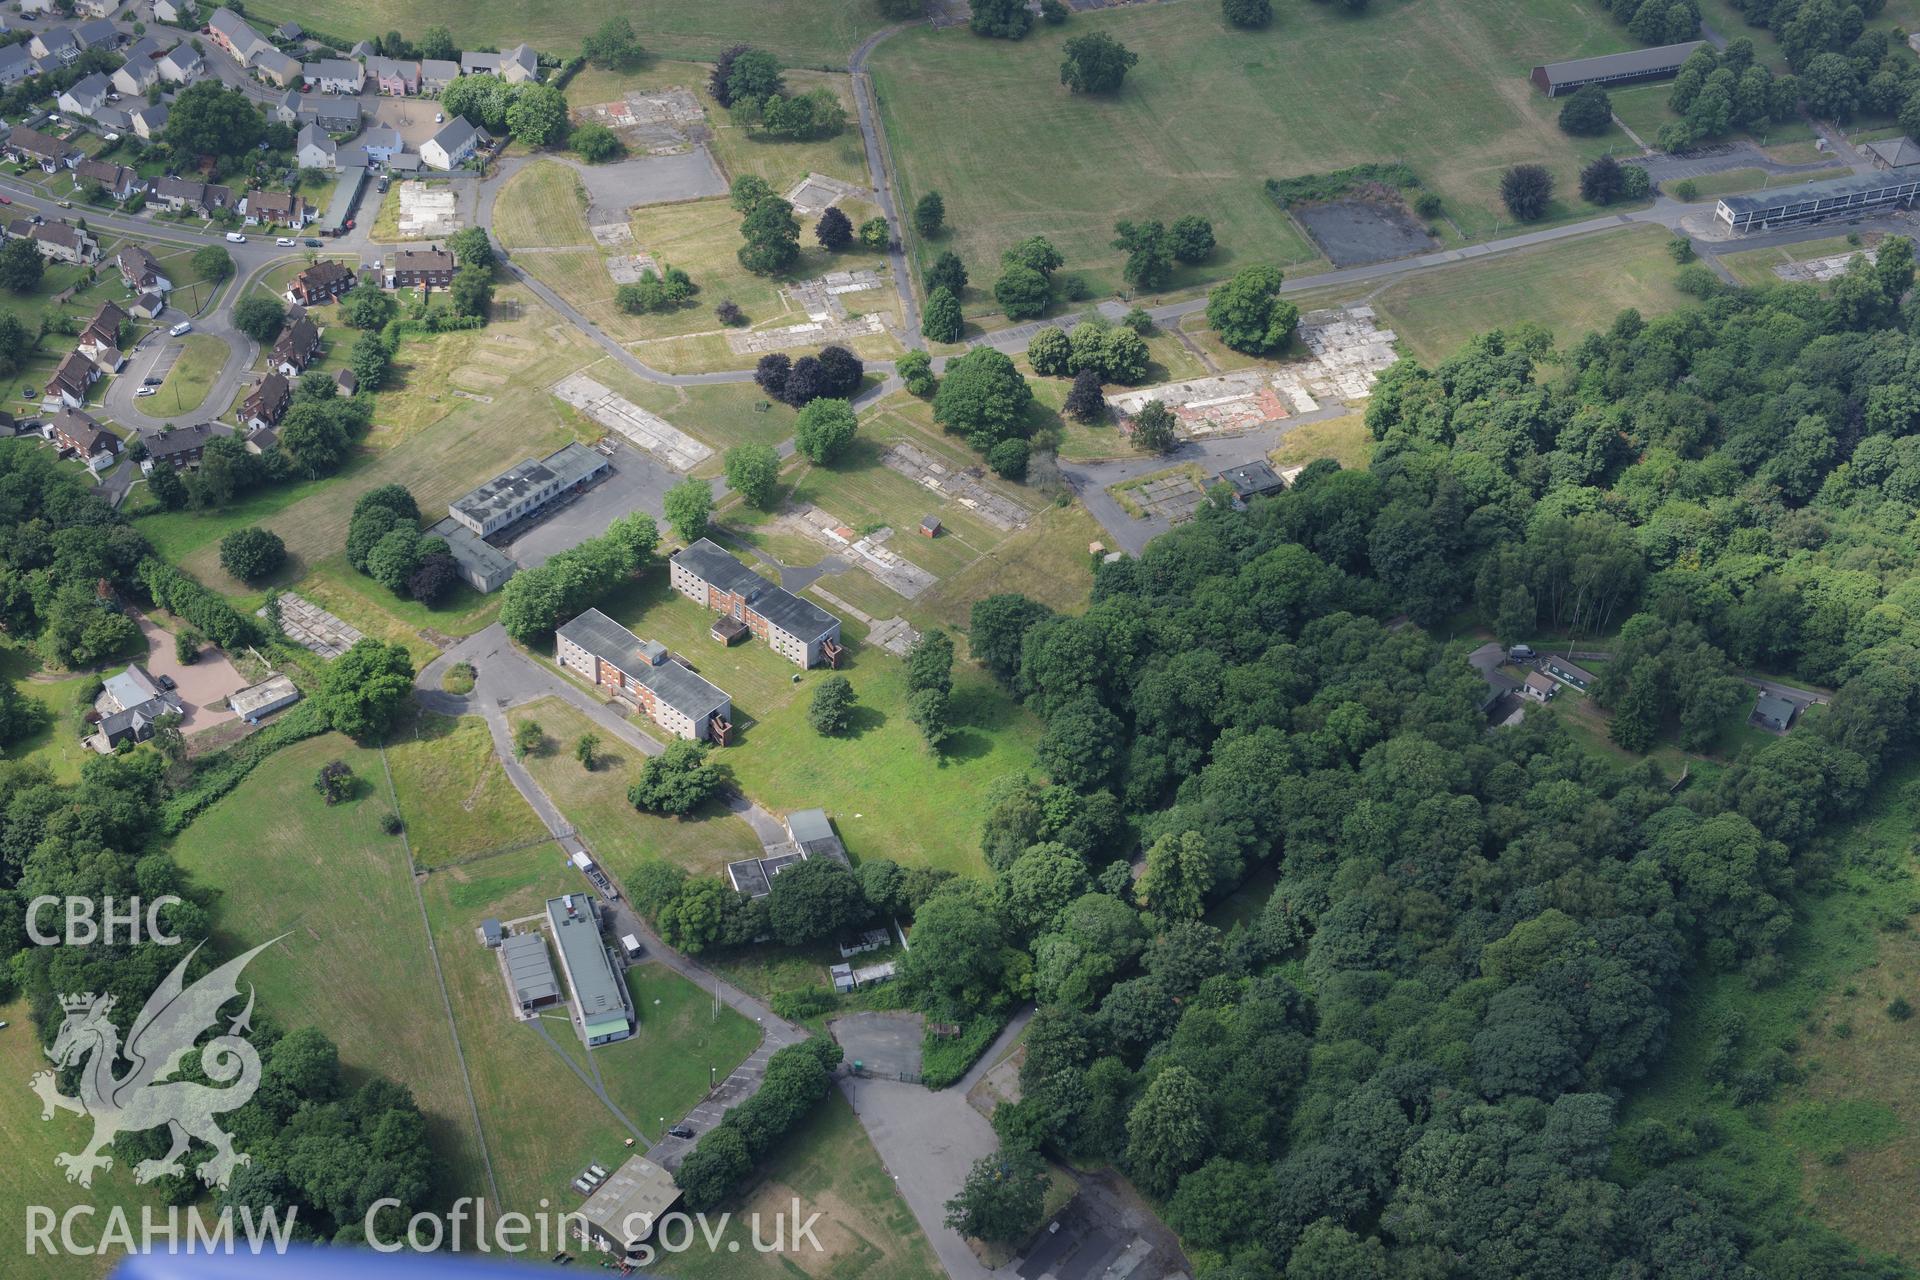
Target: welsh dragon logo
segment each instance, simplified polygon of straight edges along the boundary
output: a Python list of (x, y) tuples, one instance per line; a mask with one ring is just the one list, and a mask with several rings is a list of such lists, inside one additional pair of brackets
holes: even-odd
[[(256, 1093), (262, 1069), (257, 1052), (242, 1035), (249, 1029), (255, 993), (249, 983), (246, 1006), (223, 1033), (200, 1047), (200, 1071), (222, 1089), (187, 1080), (167, 1080), (203, 1033), (218, 1022), (222, 1006), (239, 996), (238, 976), (271, 941), (249, 951), (186, 987), (182, 978), (198, 946), (179, 963), (149, 997), (122, 1044), (109, 1017), (115, 998), (90, 994), (62, 996), (65, 1019), (47, 1056), (62, 1068), (91, 1059), (80, 1072), (77, 1098), (59, 1094), (55, 1071), (41, 1070), (29, 1082), (43, 1102), (42, 1120), (52, 1120), (56, 1109), (89, 1116), (96, 1122), (92, 1139), (81, 1152), (54, 1156), (69, 1181), (89, 1188), (96, 1170), (112, 1170), (113, 1158), (104, 1151), (120, 1135), (166, 1125), (173, 1143), (164, 1158), (141, 1161), (133, 1170), (139, 1184), (185, 1171), (181, 1159), (195, 1137), (215, 1149), (197, 1173), (206, 1184), (226, 1188), (236, 1167), (250, 1162), (215, 1121), (215, 1115), (242, 1107)], [(131, 1068), (117, 1077), (113, 1071), (123, 1057)]]

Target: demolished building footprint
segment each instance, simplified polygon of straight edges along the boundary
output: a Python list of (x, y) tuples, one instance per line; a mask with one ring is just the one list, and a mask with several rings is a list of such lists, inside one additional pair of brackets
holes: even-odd
[(1184, 435), (1199, 436), (1237, 432), (1318, 410), (1326, 403), (1349, 403), (1367, 398), (1378, 375), (1398, 359), (1393, 330), (1380, 328), (1372, 307), (1359, 306), (1308, 313), (1300, 324), (1296, 341), (1309, 353), (1271, 368), (1250, 369), (1121, 392), (1107, 397), (1107, 404), (1127, 422), (1148, 402), (1160, 401), (1173, 412)]
[(573, 374), (553, 386), (551, 393), (599, 425), (612, 431), (680, 473), (688, 471), (712, 456), (712, 449), (648, 411), (641, 408), (595, 380), (580, 374)]
[(817, 507), (803, 506), (783, 517), (795, 528), (838, 553), (845, 554), (857, 566), (881, 583), (908, 599), (915, 599), (938, 581), (935, 575), (904, 559), (881, 544), (893, 534), (891, 528), (883, 527), (863, 536)]
[(882, 460), (888, 468), (961, 505), (987, 523), (1005, 533), (1024, 528), (1029, 518), (1028, 510), (986, 485), (978, 468), (957, 469), (912, 444), (900, 442), (888, 449)]

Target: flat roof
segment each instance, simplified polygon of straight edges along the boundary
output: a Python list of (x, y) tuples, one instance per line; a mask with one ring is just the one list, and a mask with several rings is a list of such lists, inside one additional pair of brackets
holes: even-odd
[(450, 504), (450, 509), (464, 513), (484, 524), (490, 516), (507, 511), (531, 493), (556, 482), (559, 489), (564, 489), (608, 467), (607, 459), (577, 443), (571, 443), (542, 459), (531, 459), (517, 465)]
[(1868, 197), (1920, 184), (1920, 176), (1869, 173), (1746, 195), (1721, 196), (1719, 204), (1736, 214), (1780, 211), (1815, 202), (1853, 197)]
[[(582, 1022), (589, 1027), (617, 1016), (624, 1021), (628, 1013), (623, 990), (609, 962), (595, 922), (591, 897), (583, 892), (547, 900), (546, 909), (556, 937)], [(570, 899), (574, 905), (570, 914), (568, 904)]]
[(560, 627), (557, 634), (618, 669), (675, 710), (697, 721), (730, 704), (728, 694), (670, 656), (657, 643), (645, 641), (594, 607)]
[(834, 829), (824, 809), (813, 808), (790, 813), (786, 820), (786, 825), (792, 838), (803, 845), (819, 840), (836, 839)]
[(560, 990), (543, 937), (537, 930), (515, 934), (505, 939), (500, 948), (513, 986), (516, 1000), (524, 1005), (557, 998)]
[(299, 689), (290, 678), (283, 674), (271, 676), (265, 681), (237, 692), (229, 696), (229, 708), (242, 718), (283, 703), (289, 699), (298, 700), (301, 696)]
[(1255, 462), (1225, 469), (1218, 475), (1238, 492), (1251, 492), (1256, 493), (1284, 487), (1284, 483), (1271, 466), (1263, 462)]
[(754, 858), (727, 863), (727, 873), (734, 889), (753, 897), (763, 896), (770, 891), (770, 881), (760, 859)]
[(660, 1219), (680, 1198), (681, 1190), (666, 1170), (645, 1157), (636, 1155), (630, 1158), (589, 1196), (579, 1211), (585, 1220), (623, 1250), (630, 1250), (646, 1239)]
[(448, 515), (425, 530), (425, 536), (440, 538), (446, 542), (450, 553), (457, 563), (472, 569), (485, 578), (503, 571), (510, 573), (516, 568), (515, 562), (507, 555), (475, 535), (465, 526)]
[(1551, 83), (1557, 84), (1656, 72), (1682, 64), (1695, 51), (1705, 45), (1705, 41), (1696, 40), (1611, 54), (1547, 64), (1536, 70), (1543, 70)]

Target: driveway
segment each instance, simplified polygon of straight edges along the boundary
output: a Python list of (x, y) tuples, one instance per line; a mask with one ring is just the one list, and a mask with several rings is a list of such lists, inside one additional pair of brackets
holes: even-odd
[(562, 159), (578, 175), (588, 193), (590, 205), (587, 215), (589, 223), (625, 222), (627, 209), (637, 206), (677, 202), (725, 195), (729, 187), (704, 143), (680, 154), (639, 156), (613, 164), (585, 165)]
[(198, 660), (190, 665), (180, 663), (176, 658), (174, 636), (143, 615), (135, 614), (136, 619), (149, 648), (145, 665), (150, 674), (170, 676), (176, 683), (176, 691), (183, 705), (182, 733), (188, 736), (237, 718), (233, 712), (213, 705), (222, 702), (233, 693), (247, 686), (247, 682), (222, 652), (203, 643)]
[(829, 1030), (844, 1051), (849, 1067), (858, 1062), (864, 1071), (881, 1078), (917, 1079), (921, 1073), (924, 1020), (920, 1014), (888, 1012), (858, 1012), (830, 1019)]
[(967, 1104), (964, 1090), (958, 1086), (935, 1092), (896, 1080), (842, 1076), (838, 1085), (855, 1110), (883, 1164), (920, 1225), (951, 1280), (989, 1280), (994, 1274), (979, 1261), (960, 1234), (945, 1225), (945, 1203), (958, 1193), (974, 1163), (998, 1150), (998, 1139), (989, 1121)]

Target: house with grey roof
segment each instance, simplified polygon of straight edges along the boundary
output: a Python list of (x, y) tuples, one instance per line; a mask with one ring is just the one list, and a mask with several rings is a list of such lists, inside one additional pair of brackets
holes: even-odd
[(1788, 731), (1799, 712), (1801, 706), (1791, 700), (1763, 689), (1757, 697), (1748, 721), (1756, 727), (1782, 735)]
[(370, 55), (365, 60), (366, 72), (369, 79), (373, 80), (379, 93), (388, 96), (410, 96), (420, 92), (420, 67), (417, 61), (409, 59), (396, 59), (378, 55)]
[(158, 58), (164, 53), (160, 42), (151, 36), (144, 36), (127, 50), (124, 64), (113, 72), (111, 82), (115, 90), (125, 95), (142, 95), (161, 80)]
[(728, 695), (675, 657), (658, 641), (644, 641), (595, 607), (569, 621), (556, 631), (556, 659), (561, 667), (589, 682), (632, 710), (645, 712), (652, 720), (680, 738), (724, 744), (731, 730), (732, 707)]
[(420, 91), (429, 94), (438, 94), (451, 84), (461, 74), (458, 61), (435, 59), (422, 59), (419, 65), (420, 71)]
[(486, 136), (481, 130), (463, 117), (455, 116), (419, 148), (423, 163), (432, 168), (449, 171), (460, 166), (477, 151)]
[(263, 78), (280, 87), (296, 84), (300, 81), (302, 65), (298, 60), (276, 49), (268, 48), (257, 53), (253, 59), (251, 67)]
[(198, 79), (206, 73), (206, 65), (201, 55), (189, 44), (183, 42), (157, 60), (162, 79), (170, 83), (183, 84)]
[(165, 129), (170, 115), (167, 107), (163, 105), (150, 105), (135, 110), (129, 113), (129, 126), (134, 134), (144, 140), (151, 140), (160, 136)]
[(337, 166), (338, 148), (332, 137), (315, 123), (308, 122), (302, 126), (296, 138), (296, 155), (298, 164), (303, 168), (332, 169)]
[(302, 78), (309, 90), (326, 93), (359, 93), (365, 78), (365, 70), (359, 62), (343, 58), (327, 58), (316, 62), (305, 63), (302, 67)]
[(26, 45), (14, 44), (0, 50), (0, 87), (8, 87), (39, 73), (39, 64)]
[(670, 557), (670, 583), (672, 588), (707, 608), (732, 618), (783, 656), (807, 669), (821, 662), (836, 666), (843, 649), (840, 643), (840, 621), (831, 614), (766, 580), (710, 540), (704, 537)]
[(34, 35), (27, 46), (35, 57), (64, 65), (72, 62), (78, 58), (83, 49), (72, 28), (62, 25), (56, 25)]
[(124, 41), (124, 37), (114, 23), (104, 18), (99, 18), (81, 23), (74, 28), (74, 38), (82, 50), (118, 48)]
[(223, 6), (216, 9), (207, 20), (206, 31), (213, 42), (243, 67), (250, 65), (258, 52), (272, 50), (272, 44), (261, 36), (238, 14)]

